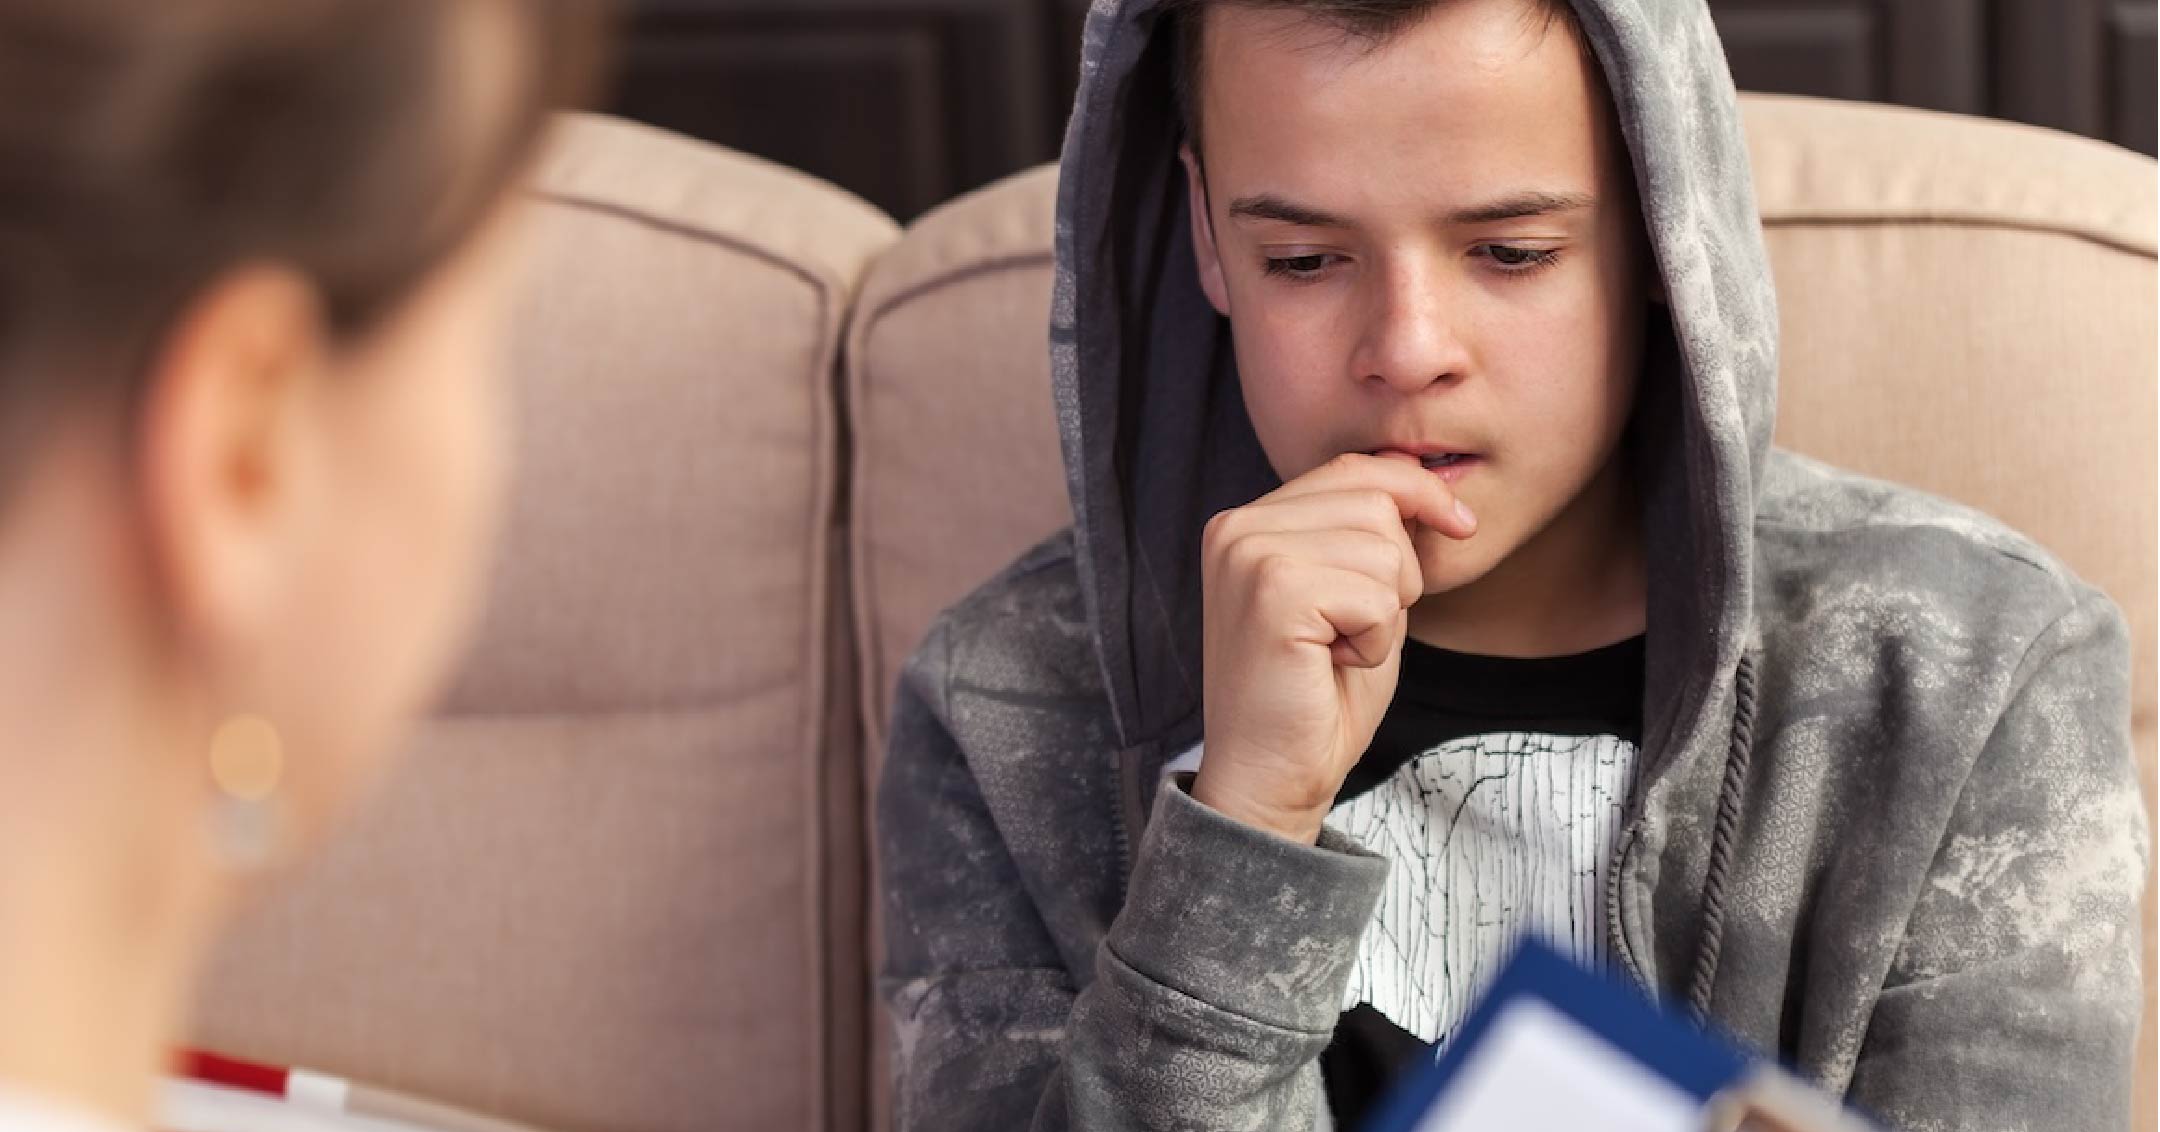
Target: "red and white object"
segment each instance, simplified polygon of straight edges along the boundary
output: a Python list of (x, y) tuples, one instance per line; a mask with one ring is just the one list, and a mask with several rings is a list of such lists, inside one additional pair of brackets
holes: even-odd
[(199, 1050), (185, 1050), (178, 1059), (179, 1080), (168, 1081), (161, 1099), (158, 1127), (165, 1132), (534, 1132), (526, 1127), (393, 1091), (354, 1083), (342, 1077), (303, 1068), (262, 1063)]

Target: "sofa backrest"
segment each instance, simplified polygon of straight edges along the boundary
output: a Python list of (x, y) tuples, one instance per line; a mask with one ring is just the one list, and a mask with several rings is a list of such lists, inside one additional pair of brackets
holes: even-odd
[(221, 953), (203, 999), (196, 1042), (240, 1054), (314, 1067), (552, 1129), (615, 1132), (860, 1129), (864, 1069), (862, 804), (846, 626), (836, 603), (840, 435), (833, 384), (842, 329), (863, 271), (898, 235), (890, 219), (822, 181), (647, 128), (585, 115), (566, 120), (537, 183), (537, 254), (518, 320), (519, 472), (491, 607), (464, 675), (387, 793), (330, 851), (246, 919)]

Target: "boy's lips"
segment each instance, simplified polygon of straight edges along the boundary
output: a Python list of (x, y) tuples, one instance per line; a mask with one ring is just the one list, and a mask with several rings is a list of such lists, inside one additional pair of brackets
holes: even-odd
[(1451, 485), (1483, 464), (1482, 457), (1476, 454), (1448, 448), (1419, 446), (1411, 447), (1391, 447), (1372, 449), (1368, 454), (1382, 458), (1416, 463), (1437, 475)]

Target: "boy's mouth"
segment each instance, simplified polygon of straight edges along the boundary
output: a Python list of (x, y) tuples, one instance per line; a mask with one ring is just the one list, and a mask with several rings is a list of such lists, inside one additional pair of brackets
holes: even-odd
[(1368, 454), (1382, 458), (1416, 462), (1427, 470), (1440, 473), (1451, 481), (1470, 469), (1481, 460), (1476, 454), (1448, 450), (1384, 447), (1370, 450)]

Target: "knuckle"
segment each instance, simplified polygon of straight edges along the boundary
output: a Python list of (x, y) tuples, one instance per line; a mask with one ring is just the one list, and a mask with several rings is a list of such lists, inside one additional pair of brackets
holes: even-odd
[(1219, 552), (1219, 558), (1226, 567), (1234, 573), (1249, 574), (1258, 570), (1275, 553), (1267, 546), (1267, 540), (1256, 536), (1231, 535), (1227, 537)]
[(1387, 529), (1389, 525), (1400, 523), (1400, 513), (1392, 496), (1385, 492), (1375, 489), (1360, 493), (1358, 505), (1360, 519), (1376, 532)]
[(1256, 591), (1272, 595), (1279, 594), (1294, 583), (1297, 570), (1293, 559), (1278, 553), (1268, 553), (1255, 556), (1248, 569), (1252, 585)]
[(1408, 549), (1404, 544), (1403, 540), (1379, 537), (1378, 542), (1379, 547), (1378, 554), (1385, 575), (1391, 579), (1400, 577), (1408, 559)]
[(1297, 605), (1302, 587), (1298, 564), (1290, 558), (1275, 553), (1258, 557), (1247, 572), (1245, 588), (1252, 608), (1263, 610), (1274, 610)]
[(1225, 544), (1233, 540), (1237, 521), (1238, 509), (1232, 508), (1217, 512), (1207, 520), (1203, 528), (1202, 537), (1203, 551), (1211, 553), (1221, 552)]
[(1395, 577), (1401, 564), (1401, 548), (1395, 540), (1377, 532), (1360, 530), (1356, 534), (1356, 542), (1361, 559), (1366, 565), (1366, 572), (1389, 578)]

